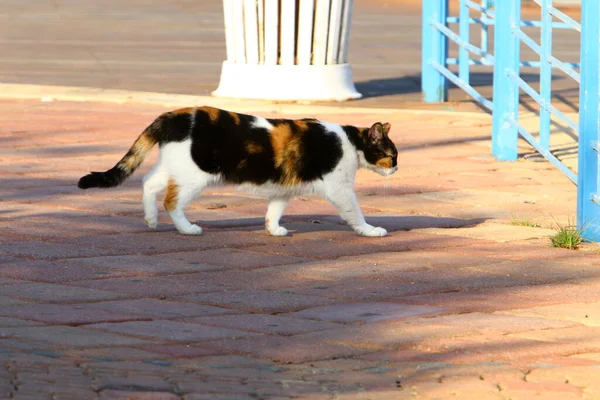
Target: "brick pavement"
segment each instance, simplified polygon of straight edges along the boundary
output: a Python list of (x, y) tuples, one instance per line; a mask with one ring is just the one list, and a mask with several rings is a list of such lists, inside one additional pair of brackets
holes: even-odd
[[(481, 114), (432, 113), (394, 110), (382, 116), (370, 111), (351, 112), (309, 106), (302, 112), (335, 122), (365, 124), (381, 117), (393, 123), (393, 136), (400, 148), (400, 172), (386, 179), (361, 170), (356, 181), (359, 198), (368, 219), (388, 229), (390, 236), (382, 239), (360, 238), (343, 225), (324, 201), (305, 198), (293, 201), (283, 221), (292, 236), (284, 238), (268, 237), (263, 231), (264, 199), (228, 190), (214, 190), (194, 203), (188, 215), (207, 228), (200, 237), (180, 236), (162, 212), (158, 231), (148, 231), (142, 219), (140, 181), (151, 160), (122, 187), (108, 191), (75, 189), (76, 180), (89, 170), (112, 166), (146, 124), (167, 107), (149, 104), (20, 100), (0, 100), (1, 171), (0, 249), (0, 398), (31, 399), (370, 399), (437, 398), (542, 399), (600, 398), (600, 353), (598, 304), (600, 300), (600, 258), (592, 245), (581, 251), (551, 249), (546, 238), (554, 221), (565, 222), (575, 214), (575, 188), (553, 168), (538, 162), (497, 163), (489, 155), (489, 117)], [(536, 228), (511, 225), (514, 218), (527, 218), (543, 226)], [(303, 107), (280, 108), (289, 116), (297, 115)], [(281, 115), (264, 109), (257, 111), (266, 116)]]

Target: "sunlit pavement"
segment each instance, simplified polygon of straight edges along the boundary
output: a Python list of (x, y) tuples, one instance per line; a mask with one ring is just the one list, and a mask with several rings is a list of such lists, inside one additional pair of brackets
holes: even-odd
[[(257, 111), (261, 116), (315, 116), (328, 121), (362, 125), (383, 119), (392, 123), (392, 136), (400, 150), (400, 170), (388, 179), (363, 170), (358, 175), (356, 189), (368, 221), (390, 231), (388, 238), (360, 238), (344, 225), (325, 201), (305, 198), (292, 201), (283, 222), (292, 235), (282, 238), (267, 237), (262, 226), (266, 200), (228, 189), (208, 191), (191, 205), (188, 215), (206, 230), (200, 237), (178, 235), (163, 211), (156, 232), (145, 227), (141, 209), (141, 177), (151, 166), (155, 153), (125, 185), (117, 189), (80, 191), (75, 185), (81, 174), (111, 167), (153, 117), (170, 108), (157, 105), (3, 99), (0, 103), (2, 178), (0, 225), (0, 397), (22, 399), (258, 399), (307, 398), (311, 399), (472, 398), (594, 398), (598, 395), (600, 276), (600, 259), (589, 245), (583, 252), (550, 248), (548, 238), (555, 222), (566, 224), (575, 214), (575, 186), (544, 162), (498, 163), (489, 156), (489, 115), (395, 111), (382, 115), (331, 111), (320, 107), (290, 108), (294, 113)], [(515, 226), (525, 220), (542, 227)]]

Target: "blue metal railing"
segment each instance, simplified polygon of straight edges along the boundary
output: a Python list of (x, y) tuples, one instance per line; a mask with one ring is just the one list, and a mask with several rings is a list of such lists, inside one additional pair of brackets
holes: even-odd
[[(582, 22), (578, 22), (553, 6), (553, 0), (532, 0), (540, 6), (541, 16), (540, 21), (525, 21), (521, 19), (521, 0), (495, 0), (482, 0), (478, 3), (471, 0), (460, 0), (459, 17), (448, 16), (448, 0), (423, 0), (423, 39), (422, 88), (425, 102), (446, 102), (448, 94), (448, 82), (452, 82), (492, 112), (493, 123), (492, 140), (492, 153), (498, 160), (516, 160), (519, 135), (578, 186), (578, 225), (587, 239), (600, 241), (599, 151), (600, 61), (600, 30), (597, 22), (600, 18), (600, 2), (593, 0), (582, 0)], [(579, 135), (578, 176), (550, 152), (550, 128), (554, 117)], [(578, 124), (551, 104), (553, 70), (559, 70), (580, 84), (580, 106)], [(563, 62), (552, 54), (553, 29), (571, 29), (581, 33), (581, 51), (579, 64)], [(521, 90), (539, 104), (539, 138), (534, 137), (519, 121), (519, 98)], [(493, 66), (493, 102), (480, 94), (470, 83), (470, 67), (474, 65)], [(540, 92), (536, 90), (521, 78), (520, 67), (538, 67), (540, 75)], [(522, 43), (538, 55), (540, 60), (522, 60), (520, 51)], [(540, 45), (523, 31), (523, 27), (540, 27)], [(476, 45), (470, 42), (472, 26), (481, 28), (480, 44)], [(458, 58), (448, 58), (449, 41), (458, 45)], [(494, 55), (489, 52), (489, 26), (494, 26)], [(448, 65), (458, 65), (458, 74), (451, 71)], [(458, 33), (450, 28), (458, 23)], [(471, 17), (475, 13), (479, 14), (478, 18)]]

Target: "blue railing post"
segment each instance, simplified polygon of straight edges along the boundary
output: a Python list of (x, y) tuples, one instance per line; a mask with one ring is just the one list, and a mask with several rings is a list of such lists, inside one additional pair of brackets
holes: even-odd
[(505, 0), (496, 3), (495, 12), (496, 17), (495, 26), (495, 37), (494, 52), (495, 58), (493, 88), (494, 109), (493, 116), (492, 139), (492, 154), (499, 160), (517, 160), (518, 133), (516, 124), (518, 120), (519, 90), (518, 84), (508, 76), (511, 72), (519, 76), (520, 58), (520, 41), (514, 31), (520, 28), (521, 0)]
[(443, 102), (447, 100), (448, 94), (448, 83), (446, 79), (433, 65), (436, 64), (446, 67), (447, 53), (447, 38), (438, 30), (432, 25), (436, 22), (445, 26), (447, 25), (448, 9), (448, 0), (423, 0), (422, 27), (422, 89), (423, 97), (425, 102)]
[(552, 6), (552, 0), (541, 0), (541, 46), (542, 52), (540, 56), (540, 94), (542, 102), (540, 104), (540, 133), (539, 142), (542, 149), (548, 151), (550, 147), (551, 115), (550, 111), (552, 90), (552, 65), (550, 64), (549, 57), (552, 53), (552, 24), (553, 18), (549, 8)]
[(600, 19), (600, 2), (587, 0), (582, 2), (581, 41), (581, 51), (580, 55), (581, 63), (579, 131), (578, 180), (578, 196), (577, 227), (582, 230), (584, 238), (594, 241), (600, 241), (600, 210), (598, 194), (599, 186), (599, 162), (600, 120), (599, 116), (600, 96), (600, 56), (599, 52), (600, 30), (598, 23)]
[[(460, 1), (459, 22), (459, 35), (463, 42), (468, 43), (470, 42), (470, 9), (468, 4), (463, 0)], [(459, 77), (465, 84), (469, 84), (470, 78), (470, 64), (469, 66), (470, 57), (468, 49), (460, 45), (458, 58), (459, 60)]]

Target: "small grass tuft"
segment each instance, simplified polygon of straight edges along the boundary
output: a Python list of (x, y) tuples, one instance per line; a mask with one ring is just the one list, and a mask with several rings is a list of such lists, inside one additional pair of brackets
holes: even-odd
[(578, 248), (582, 244), (583, 240), (581, 236), (581, 230), (577, 229), (577, 227), (569, 224), (570, 225), (562, 226), (557, 224), (558, 226), (556, 233), (550, 237), (552, 247), (562, 248), (574, 250)]
[(511, 222), (512, 225), (519, 226), (524, 226), (538, 228), (543, 226), (539, 224), (532, 221), (528, 218), (513, 218)]

